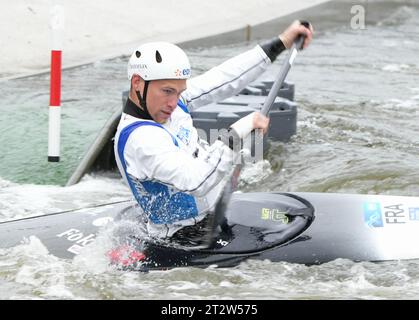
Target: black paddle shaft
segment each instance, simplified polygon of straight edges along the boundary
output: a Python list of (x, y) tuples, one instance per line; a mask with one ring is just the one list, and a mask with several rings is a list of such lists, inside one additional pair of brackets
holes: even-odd
[[(216, 229), (220, 226), (222, 227), (226, 220), (224, 215), (231, 197), (232, 192), (236, 190), (242, 166), (242, 160), (240, 163), (235, 165), (231, 176), (230, 183), (227, 183), (220, 198), (217, 203), (213, 214), (209, 221), (208, 225), (209, 229), (206, 237), (203, 241), (206, 245), (211, 246), (216, 234)], [(293, 44), (289, 51), (288, 55), (280, 70), (278, 77), (275, 81), (262, 107), (261, 112), (263, 115), (267, 116), (277, 96), (280, 89), (283, 85), (286, 77), (290, 69), (299, 50), (302, 50), (305, 37), (304, 35), (300, 35)], [(309, 29), (309, 23), (304, 21), (300, 23)]]
[(277, 96), (279, 91), (283, 85), (286, 77), (291, 67), (298, 52), (298, 50), (302, 50), (303, 43), (305, 38), (304, 36), (299, 36), (297, 40), (293, 44), (284, 63), (281, 68), (278, 77), (274, 83), (265, 101), (261, 110), (261, 114), (268, 116), (270, 110)]

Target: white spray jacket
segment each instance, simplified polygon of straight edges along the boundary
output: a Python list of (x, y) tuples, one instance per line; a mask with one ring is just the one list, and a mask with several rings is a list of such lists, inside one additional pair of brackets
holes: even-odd
[(187, 80), (187, 88), (183, 93), (176, 108), (167, 122), (161, 125), (153, 121), (142, 119), (123, 113), (115, 137), (115, 154), (118, 167), (145, 215), (149, 234), (154, 237), (169, 237), (183, 226), (195, 224), (204, 218), (215, 206), (223, 187), (223, 178), (230, 173), (233, 165), (233, 151), (219, 139), (211, 145), (199, 139), (197, 130), (194, 126), (189, 111), (210, 103), (220, 101), (236, 94), (262, 74), (272, 62), (259, 45), (254, 48), (229, 60), (201, 75)]

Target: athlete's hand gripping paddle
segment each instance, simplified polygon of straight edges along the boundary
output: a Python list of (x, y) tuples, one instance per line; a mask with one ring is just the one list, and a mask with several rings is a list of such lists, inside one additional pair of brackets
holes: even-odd
[[(235, 165), (230, 181), (226, 185), (221, 196), (216, 205), (214, 212), (210, 217), (210, 220), (208, 224), (209, 229), (206, 237), (203, 242), (207, 247), (211, 246), (217, 233), (216, 231), (218, 226), (223, 224), (225, 220), (225, 213), (231, 197), (232, 192), (236, 190), (242, 166), (242, 160), (240, 163)], [(263, 115), (268, 116), (270, 110), (277, 96), (279, 91), (283, 85), (286, 77), (298, 53), (298, 51), (303, 49), (303, 44), (305, 39), (305, 35), (300, 35), (295, 41), (289, 51), (284, 63), (279, 72), (278, 77), (275, 81), (262, 107), (261, 112)], [(309, 28), (309, 22), (300, 22), (307, 28)]]

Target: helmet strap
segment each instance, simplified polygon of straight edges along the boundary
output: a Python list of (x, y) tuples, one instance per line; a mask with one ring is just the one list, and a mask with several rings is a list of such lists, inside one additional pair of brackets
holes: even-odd
[(146, 101), (147, 93), (150, 81), (145, 81), (143, 93), (143, 95), (142, 97), (140, 91), (135, 91), (139, 100), (141, 106), (146, 113), (149, 114), (147, 107)]

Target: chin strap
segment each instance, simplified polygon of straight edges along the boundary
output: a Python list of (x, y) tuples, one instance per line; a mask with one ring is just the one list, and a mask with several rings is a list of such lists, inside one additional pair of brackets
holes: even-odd
[(140, 105), (144, 110), (147, 114), (149, 114), (146, 103), (146, 100), (148, 88), (150, 81), (145, 81), (145, 83), (143, 93), (143, 98), (141, 95), (140, 91), (135, 91), (139, 100), (140, 104)]

